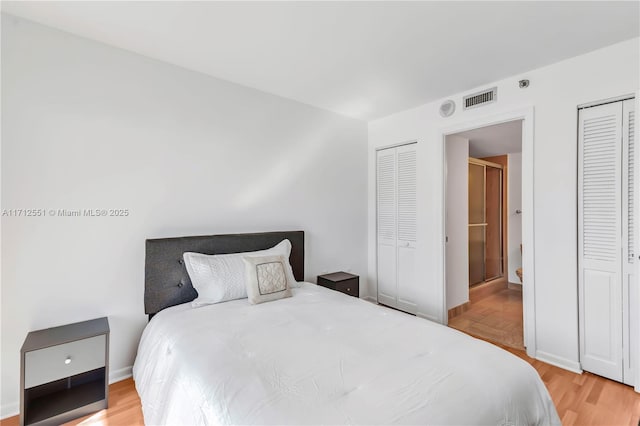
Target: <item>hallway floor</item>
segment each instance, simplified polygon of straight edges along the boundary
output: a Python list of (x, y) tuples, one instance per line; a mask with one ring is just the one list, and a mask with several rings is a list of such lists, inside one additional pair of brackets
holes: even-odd
[(468, 310), (450, 319), (448, 325), (463, 332), (516, 349), (524, 349), (523, 330), (522, 291), (508, 288), (504, 289), (475, 301), (472, 299)]

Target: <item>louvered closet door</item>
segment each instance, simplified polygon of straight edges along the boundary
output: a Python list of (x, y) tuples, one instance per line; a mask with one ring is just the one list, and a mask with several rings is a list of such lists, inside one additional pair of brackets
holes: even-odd
[(637, 236), (636, 230), (637, 216), (635, 212), (636, 199), (634, 194), (637, 192), (635, 188), (636, 175), (635, 166), (635, 99), (624, 101), (622, 108), (622, 184), (623, 188), (622, 195), (622, 220), (623, 252), (622, 256), (623, 268), (622, 280), (623, 340), (623, 382), (630, 385), (634, 385), (635, 379), (634, 368), (637, 357), (635, 353), (637, 349), (637, 338), (640, 332), (639, 328), (640, 318), (637, 310), (631, 310), (631, 302), (638, 299), (638, 287), (636, 279), (636, 264), (637, 255), (634, 251), (635, 243)]
[(579, 119), (579, 247), (579, 296), (580, 346), (581, 361), (583, 369), (618, 381), (622, 380), (623, 373), (622, 352), (622, 220), (622, 181), (621, 177), (622, 161), (622, 106), (620, 102), (580, 110)]
[(376, 169), (377, 177), (377, 274), (378, 302), (389, 306), (396, 307), (397, 293), (397, 277), (396, 272), (397, 268), (396, 247), (397, 233), (396, 235), (397, 219), (396, 183), (396, 148), (381, 150), (377, 152), (377, 165)]
[(397, 241), (398, 287), (397, 306), (401, 310), (415, 314), (417, 310), (416, 300), (417, 300), (416, 246), (417, 222), (417, 157), (416, 144), (397, 147), (397, 217)]

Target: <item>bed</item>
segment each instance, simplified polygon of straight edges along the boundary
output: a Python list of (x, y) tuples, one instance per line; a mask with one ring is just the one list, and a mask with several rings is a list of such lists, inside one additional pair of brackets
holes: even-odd
[(527, 362), (497, 347), (441, 325), (308, 283), (293, 289), (293, 297), (250, 306), (245, 299), (193, 308), (188, 302), (196, 296), (181, 261), (182, 251), (198, 251), (205, 254), (230, 253), (269, 248), (285, 238), (292, 242), (291, 263), (298, 281), (304, 276), (304, 233), (297, 231), (292, 233), (265, 233), (155, 240), (147, 240), (145, 299), (146, 313), (153, 317), (143, 332), (133, 370), (135, 384), (141, 399), (145, 422), (150, 425), (169, 424), (386, 424), (493, 425), (521, 424), (534, 425), (560, 424), (554, 405), (538, 374)]

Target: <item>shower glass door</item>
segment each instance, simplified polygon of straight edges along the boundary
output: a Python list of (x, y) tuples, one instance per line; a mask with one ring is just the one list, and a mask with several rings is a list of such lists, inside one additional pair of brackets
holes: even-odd
[(485, 166), (481, 164), (476, 164), (469, 161), (469, 183), (468, 187), (469, 191), (469, 286), (484, 282), (485, 272), (485, 248), (486, 228), (487, 224), (485, 219)]
[(502, 169), (492, 167), (487, 165), (485, 169), (485, 216), (487, 225), (485, 229), (485, 275), (484, 280), (487, 281), (503, 276), (503, 254), (502, 217), (503, 211), (502, 206), (503, 194)]
[(503, 195), (503, 173), (502, 166), (485, 161), (469, 158), (468, 186), (469, 216), (469, 285), (471, 286), (503, 276), (503, 237), (502, 233)]

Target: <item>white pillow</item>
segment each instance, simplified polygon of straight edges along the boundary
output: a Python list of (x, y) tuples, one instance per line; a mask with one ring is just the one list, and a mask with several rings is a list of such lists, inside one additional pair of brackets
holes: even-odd
[(276, 256), (247, 256), (243, 258), (246, 270), (246, 284), (249, 302), (251, 304), (256, 304), (291, 297), (292, 293), (287, 281), (286, 272), (288, 263), (281, 254)]
[(186, 268), (194, 288), (198, 292), (198, 296), (191, 304), (195, 307), (243, 298), (247, 298), (245, 271), (245, 266), (243, 262), (243, 256), (274, 256), (281, 255), (286, 259), (285, 272), (289, 288), (298, 286), (295, 280), (291, 266), (288, 260), (291, 252), (291, 242), (286, 239), (270, 249), (252, 252), (237, 253), (221, 255), (208, 255), (197, 253), (187, 252), (183, 254)]

